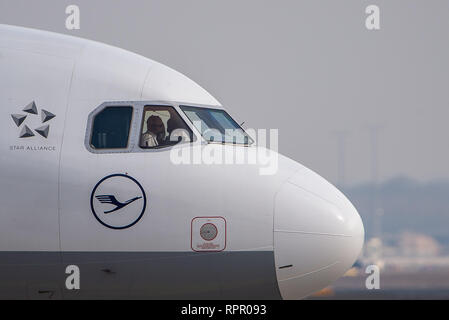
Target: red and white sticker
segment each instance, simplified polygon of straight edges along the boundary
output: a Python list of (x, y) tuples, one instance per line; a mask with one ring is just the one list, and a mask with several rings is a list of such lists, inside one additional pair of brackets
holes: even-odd
[(222, 217), (197, 217), (192, 220), (191, 225), (191, 247), (193, 251), (207, 251), (212, 252), (223, 251), (226, 247), (226, 220)]

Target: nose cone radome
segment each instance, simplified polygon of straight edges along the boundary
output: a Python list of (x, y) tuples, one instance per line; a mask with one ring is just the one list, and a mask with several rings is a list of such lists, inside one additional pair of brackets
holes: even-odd
[(304, 168), (282, 185), (275, 198), (274, 242), (277, 278), (282, 297), (286, 299), (300, 299), (325, 287), (343, 275), (353, 264), (359, 255), (364, 241), (364, 229), (362, 221), (357, 211), (348, 199), (336, 188), (324, 179), (310, 170)]

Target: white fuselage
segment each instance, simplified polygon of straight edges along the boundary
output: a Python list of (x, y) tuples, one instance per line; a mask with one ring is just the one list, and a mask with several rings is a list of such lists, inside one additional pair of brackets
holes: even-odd
[[(225, 165), (176, 165), (170, 159), (173, 148), (146, 150), (138, 147), (143, 107), (149, 105), (171, 106), (191, 128), (198, 142), (193, 148), (242, 149), (245, 154), (258, 152), (258, 147), (221, 144), (207, 144), (179, 107), (183, 105), (223, 109), (219, 102), (194, 82), (166, 66), (127, 51), (91, 41), (29, 29), (0, 25), (0, 295), (9, 298), (39, 298), (42, 292), (53, 292), (51, 297), (82, 298), (300, 298), (324, 287), (342, 275), (355, 261), (363, 245), (364, 229), (357, 211), (341, 192), (315, 173), (294, 161), (279, 154), (277, 173), (261, 176), (258, 164)], [(125, 105), (134, 108), (128, 147), (118, 152), (96, 151), (89, 148), (92, 119), (104, 106)], [(100, 207), (112, 191), (134, 201), (122, 208), (123, 212), (142, 214), (136, 223), (126, 228), (110, 228), (107, 223), (128, 226), (126, 214), (114, 221), (121, 214), (106, 216)], [(79, 266), (81, 274), (81, 290), (68, 290), (65, 286), (65, 267), (72, 264)], [(209, 222), (216, 225), (220, 236), (204, 245), (197, 244), (200, 227)], [(37, 112), (23, 110), (34, 100)], [(44, 110), (55, 116), (46, 121)], [(189, 143), (174, 148), (192, 148)], [(26, 125), (34, 135), (28, 137)], [(118, 175), (117, 180), (107, 180), (114, 175)], [(110, 185), (100, 183), (105, 177)]]

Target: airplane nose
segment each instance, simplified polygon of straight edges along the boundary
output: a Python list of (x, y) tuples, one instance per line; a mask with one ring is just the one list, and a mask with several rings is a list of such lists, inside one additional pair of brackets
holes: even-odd
[(274, 233), (274, 245), (276, 272), (279, 288), (283, 299), (300, 299), (327, 286), (345, 273), (353, 264), (359, 255), (364, 241), (364, 229), (362, 221), (356, 209), (346, 197), (336, 188), (323, 178), (307, 168), (303, 168), (282, 185), (275, 198)]

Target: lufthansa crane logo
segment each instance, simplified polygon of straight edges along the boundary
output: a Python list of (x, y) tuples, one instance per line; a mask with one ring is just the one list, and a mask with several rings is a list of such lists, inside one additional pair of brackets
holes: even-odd
[(105, 203), (114, 205), (115, 207), (114, 209), (106, 211), (103, 212), (106, 214), (111, 213), (121, 209), (133, 202), (137, 200), (143, 198), (141, 197), (137, 197), (128, 200), (123, 203), (119, 202), (115, 197), (114, 195), (97, 195), (99, 196), (95, 196), (101, 203)]
[(141, 219), (145, 212), (146, 206), (146, 196), (143, 188), (137, 180), (125, 174), (113, 174), (102, 179), (97, 183), (92, 192), (90, 202), (92, 212), (97, 221), (106, 227), (113, 229), (124, 229), (129, 228), (136, 224)]

